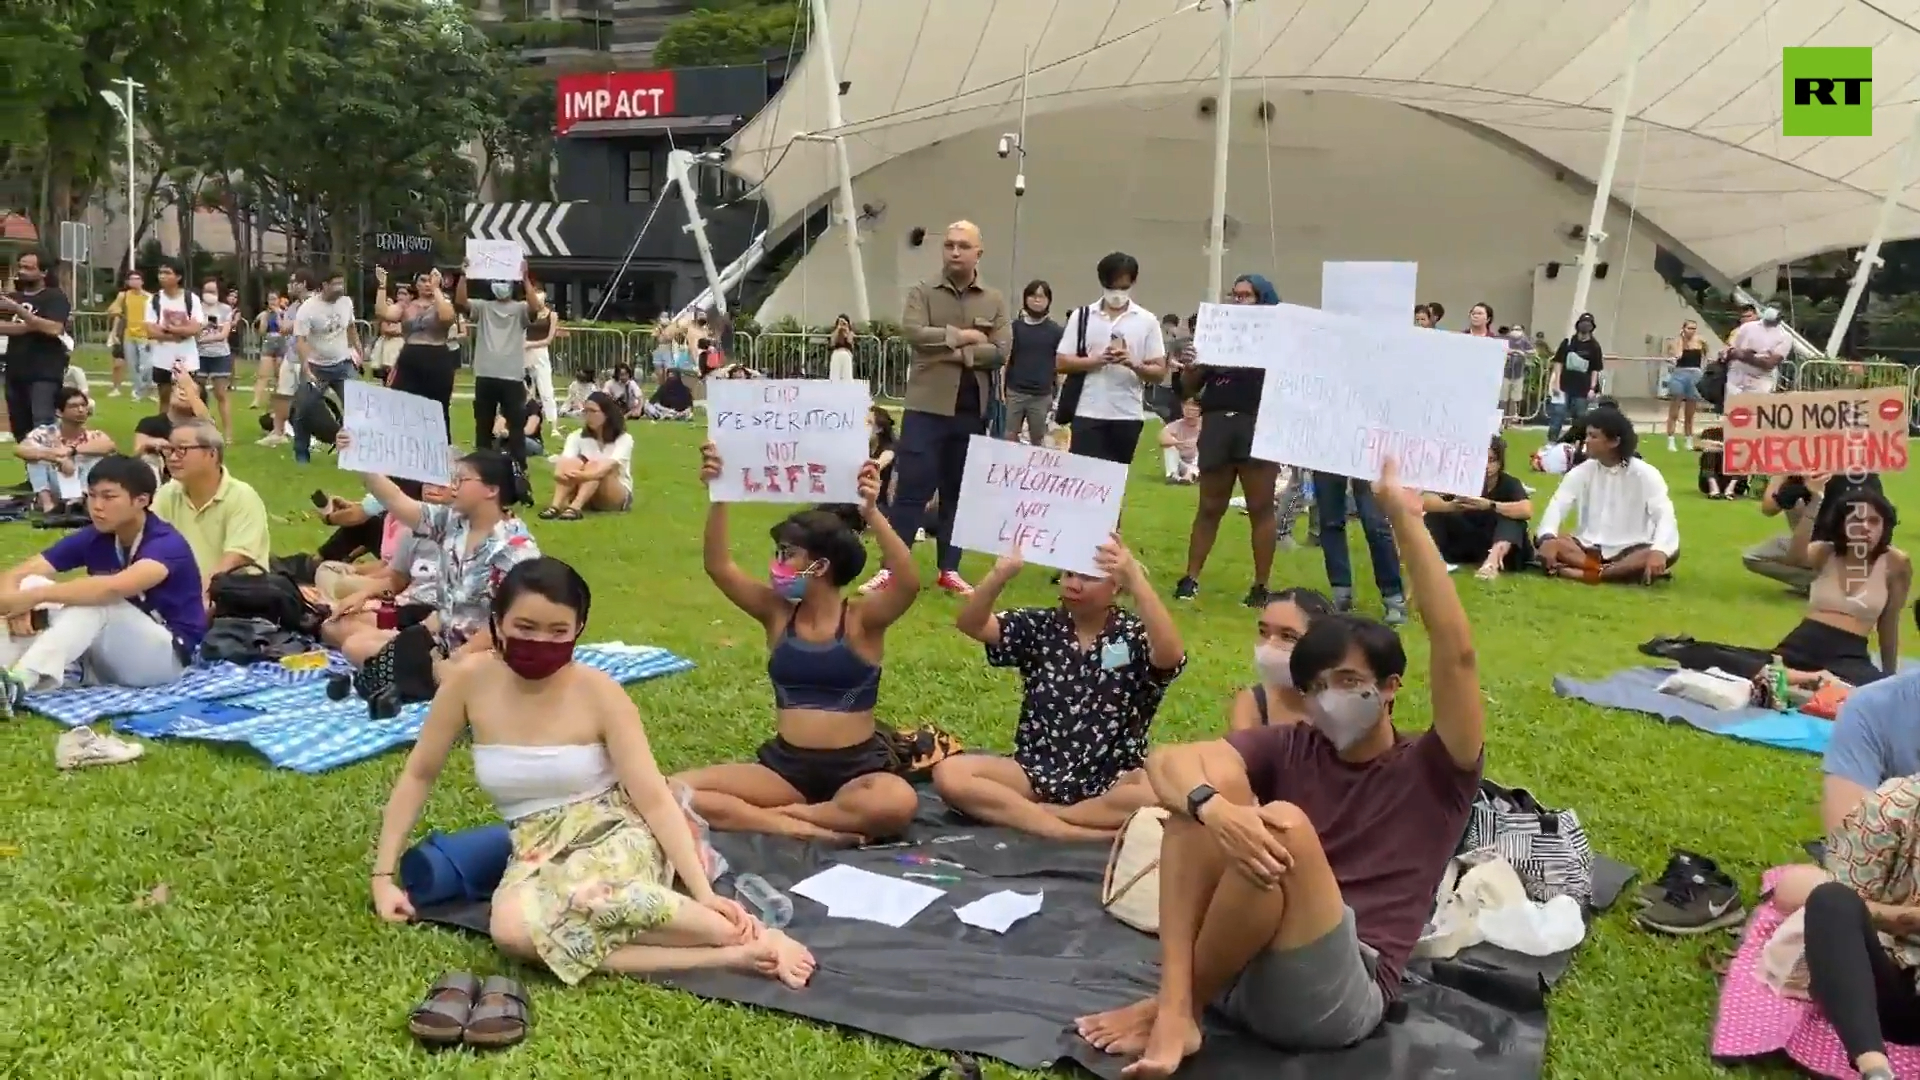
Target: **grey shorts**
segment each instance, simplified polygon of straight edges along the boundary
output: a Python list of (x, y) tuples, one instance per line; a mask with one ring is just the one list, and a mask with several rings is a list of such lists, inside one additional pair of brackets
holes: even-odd
[(1008, 391), (1005, 402), (1006, 433), (1012, 437), (1021, 432), (1023, 423), (1029, 436), (1035, 444), (1043, 443), (1048, 430), (1048, 420), (1053, 408), (1053, 395), (1051, 391), (1036, 392)]
[(1354, 913), (1349, 907), (1338, 926), (1310, 944), (1283, 953), (1269, 949), (1257, 954), (1223, 996), (1218, 1006), (1227, 1017), (1263, 1041), (1282, 1049), (1297, 1051), (1331, 1050), (1350, 1046), (1368, 1037), (1384, 1019), (1385, 1000), (1375, 981), (1377, 954), (1357, 938)]

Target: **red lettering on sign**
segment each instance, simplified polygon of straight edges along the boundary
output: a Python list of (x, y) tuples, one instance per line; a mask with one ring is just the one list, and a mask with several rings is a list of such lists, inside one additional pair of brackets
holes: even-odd
[(998, 537), (999, 541), (1008, 546), (1008, 550), (1015, 552), (1043, 551), (1049, 553), (1055, 553), (1060, 536), (1057, 530), (1036, 527), (1025, 523), (1008, 521), (1002, 523)]
[(1904, 471), (1908, 460), (1907, 434), (1903, 431), (1867, 431), (1855, 430), (1844, 432), (1829, 431), (1762, 435), (1728, 440), (1722, 465), (1727, 475), (1799, 475), (1861, 471), (1880, 473)]
[(556, 81), (557, 108), (555, 128), (556, 134), (565, 135), (576, 123), (588, 121), (636, 119), (670, 116), (675, 114), (675, 73), (671, 71), (627, 71), (619, 72), (566, 75)]

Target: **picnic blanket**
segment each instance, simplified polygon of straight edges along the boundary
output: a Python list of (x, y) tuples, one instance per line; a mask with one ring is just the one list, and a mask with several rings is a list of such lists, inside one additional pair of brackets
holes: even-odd
[(1556, 675), (1552, 685), (1556, 695), (1585, 701), (1599, 706), (1647, 714), (1668, 722), (1683, 722), (1705, 732), (1789, 750), (1824, 753), (1831, 735), (1832, 722), (1796, 711), (1787, 712), (1751, 707), (1729, 710), (1719, 710), (1657, 691), (1657, 687), (1676, 669), (1643, 667), (1623, 670), (1598, 681), (1589, 682)]
[[(428, 708), (426, 702), (405, 706), (397, 716), (383, 720), (370, 719), (365, 702), (354, 696), (337, 702), (326, 696), (326, 675), (348, 667), (336, 656), (337, 666), (325, 671), (293, 671), (273, 663), (244, 668), (228, 663), (193, 669), (173, 684), (142, 690), (108, 687), (67, 688), (27, 698), (28, 706), (72, 727), (113, 715), (116, 730), (145, 737), (245, 744), (259, 752), (275, 766), (313, 775), (350, 764), (416, 741)], [(687, 671), (694, 663), (664, 649), (610, 642), (579, 648), (575, 660), (605, 672), (623, 685)]]

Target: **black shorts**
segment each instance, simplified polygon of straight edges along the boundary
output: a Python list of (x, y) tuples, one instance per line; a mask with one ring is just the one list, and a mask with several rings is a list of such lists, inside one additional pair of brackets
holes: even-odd
[(1115, 462), (1131, 466), (1144, 426), (1144, 421), (1107, 420), (1076, 417), (1071, 424), (1071, 452), (1077, 455)]
[(757, 761), (796, 789), (809, 805), (830, 801), (848, 783), (865, 775), (895, 772), (896, 762), (889, 743), (877, 733), (866, 741), (848, 747), (824, 750), (798, 747), (778, 737), (763, 743), (757, 754)]
[(1210, 472), (1223, 468), (1253, 463), (1269, 464), (1253, 456), (1252, 447), (1257, 416), (1252, 411), (1206, 413), (1203, 417), (1198, 442), (1198, 467), (1203, 472)]

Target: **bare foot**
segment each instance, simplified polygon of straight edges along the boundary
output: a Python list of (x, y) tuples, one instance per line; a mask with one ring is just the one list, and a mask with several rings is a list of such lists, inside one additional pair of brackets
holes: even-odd
[(745, 973), (775, 977), (779, 961), (779, 950), (777, 944), (769, 937), (764, 935), (759, 938), (745, 944), (724, 947), (730, 956), (726, 966)]
[(776, 962), (772, 971), (765, 973), (777, 979), (790, 988), (799, 989), (807, 985), (817, 966), (815, 958), (806, 947), (780, 930), (768, 929), (760, 940), (772, 943), (776, 951)]
[(1482, 565), (1475, 573), (1476, 578), (1483, 581), (1490, 581), (1495, 579), (1500, 572), (1499, 564), (1488, 563)]
[(1186, 1058), (1197, 1052), (1202, 1044), (1202, 1036), (1193, 1016), (1167, 1012), (1157, 1015), (1143, 1055), (1122, 1071), (1123, 1080), (1160, 1080), (1174, 1075)]
[(786, 814), (778, 814), (782, 821), (781, 827), (775, 830), (775, 834), (805, 841), (818, 842), (831, 847), (847, 847), (856, 846), (864, 842), (863, 838), (850, 834), (836, 832)]
[(1103, 1052), (1124, 1056), (1134, 1056), (1143, 1052), (1158, 1012), (1157, 998), (1149, 997), (1129, 1005), (1080, 1018), (1076, 1022), (1076, 1030), (1082, 1039)]

